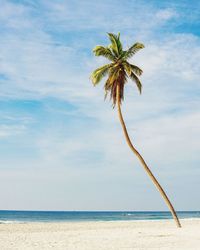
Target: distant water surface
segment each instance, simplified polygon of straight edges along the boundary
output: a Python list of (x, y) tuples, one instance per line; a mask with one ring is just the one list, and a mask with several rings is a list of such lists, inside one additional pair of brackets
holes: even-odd
[[(118, 212), (106, 211), (103, 212), (99, 211), (18, 211), (4, 210), (0, 210), (0, 223), (14, 223), (18, 222), (22, 223), (31, 222), (64, 222), (68, 221), (72, 222), (79, 221), (118, 221), (127, 220), (125, 221), (134, 220), (153, 220), (172, 219), (171, 212), (152, 211), (154, 212), (148, 211), (116, 211)], [(200, 218), (200, 211), (179, 211), (177, 213), (180, 219), (183, 218)]]

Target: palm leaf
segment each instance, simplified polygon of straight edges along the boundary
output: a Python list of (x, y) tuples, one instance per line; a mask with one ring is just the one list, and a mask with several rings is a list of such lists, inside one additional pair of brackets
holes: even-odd
[(101, 46), (100, 45), (96, 46), (93, 50), (93, 54), (94, 52), (95, 56), (102, 56), (112, 61), (115, 61), (116, 59), (115, 55), (113, 55), (112, 51), (107, 47)]
[(132, 72), (137, 75), (140, 76), (141, 76), (141, 75), (143, 72), (140, 68), (135, 65), (131, 64), (126, 61), (123, 61), (122, 65), (123, 65), (128, 75), (130, 76)]
[(108, 94), (111, 89), (112, 85), (112, 81), (111, 83), (109, 76), (107, 80), (105, 83), (104, 88), (105, 92), (104, 101), (106, 99)]
[(142, 69), (141, 70), (138, 66), (131, 64), (129, 64), (132, 70), (136, 75), (141, 76), (143, 72)]
[(106, 99), (108, 92), (110, 92), (110, 99), (113, 99), (113, 104), (114, 102), (115, 96), (114, 98), (113, 93), (114, 92), (117, 85), (116, 85), (118, 81), (120, 74), (118, 67), (114, 66), (109, 69), (109, 76), (104, 86), (105, 91), (105, 95), (104, 99)]
[(136, 43), (133, 45), (126, 51), (124, 53), (123, 59), (125, 60), (131, 57), (141, 49), (145, 48), (143, 47), (145, 46), (141, 43)]
[(111, 68), (113, 64), (111, 63), (112, 64), (107, 64), (103, 66), (98, 68), (94, 71), (93, 72), (91, 75), (91, 77), (90, 77), (94, 85), (97, 85), (106, 74), (108, 74), (109, 69)]
[(140, 93), (141, 95), (142, 91), (142, 85), (138, 77), (132, 72), (130, 76), (131, 79), (135, 82)]
[(108, 33), (109, 38), (111, 42), (111, 46), (110, 46), (113, 51), (113, 53), (117, 56), (119, 56), (122, 52), (123, 51), (122, 46), (120, 39), (120, 33), (117, 34), (119, 35), (111, 34), (113, 33)]
[(122, 64), (124, 68), (128, 75), (129, 77), (131, 75), (132, 71), (131, 64), (130, 64), (126, 61), (125, 60)]

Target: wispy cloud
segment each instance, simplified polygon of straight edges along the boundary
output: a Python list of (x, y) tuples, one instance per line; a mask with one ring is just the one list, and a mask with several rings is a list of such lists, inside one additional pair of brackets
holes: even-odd
[(19, 135), (19, 134), (23, 133), (26, 128), (25, 126), (21, 125), (22, 126), (6, 125), (0, 125), (0, 138), (2, 137), (6, 137), (15, 135)]

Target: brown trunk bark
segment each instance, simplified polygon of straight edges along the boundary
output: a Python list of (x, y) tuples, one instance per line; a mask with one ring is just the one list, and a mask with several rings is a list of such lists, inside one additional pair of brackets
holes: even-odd
[(170, 210), (173, 217), (176, 223), (177, 227), (181, 228), (181, 225), (176, 213), (169, 199), (161, 186), (147, 165), (143, 158), (137, 150), (133, 145), (128, 134), (125, 123), (123, 119), (123, 118), (120, 105), (121, 105), (120, 100), (120, 88), (118, 84), (117, 89), (117, 101), (118, 113), (119, 117), (124, 133), (126, 140), (130, 148), (133, 152), (138, 158), (142, 165), (144, 169), (149, 176), (160, 193), (164, 199), (167, 205)]

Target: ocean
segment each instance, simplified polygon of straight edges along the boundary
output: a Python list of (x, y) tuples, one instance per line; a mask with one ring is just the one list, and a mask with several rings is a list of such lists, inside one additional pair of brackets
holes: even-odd
[[(15, 223), (38, 222), (66, 222), (97, 221), (119, 221), (126, 220), (124, 221), (137, 220), (153, 220), (172, 219), (171, 212), (155, 211), (97, 211), (28, 211), (0, 210), (0, 224), (5, 223)], [(183, 218), (200, 218), (200, 211), (179, 211), (177, 213), (180, 219)]]

